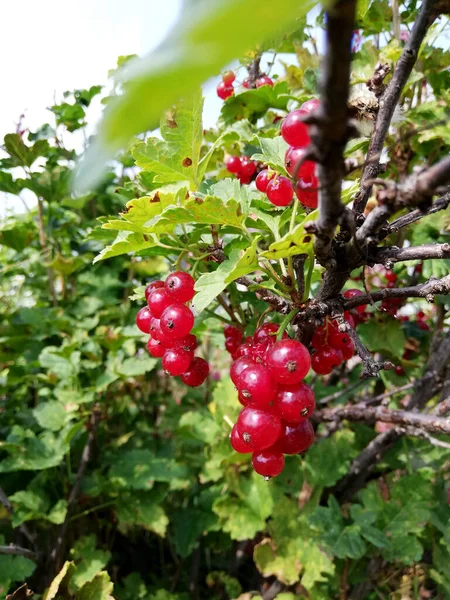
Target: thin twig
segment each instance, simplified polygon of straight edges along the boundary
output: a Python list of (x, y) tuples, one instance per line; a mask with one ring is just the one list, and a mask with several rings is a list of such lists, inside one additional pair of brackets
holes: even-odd
[(377, 118), (370, 142), (367, 157), (367, 162), (363, 170), (361, 181), (361, 190), (354, 202), (354, 211), (358, 214), (363, 212), (371, 193), (372, 185), (366, 183), (378, 176), (379, 168), (379, 161), (373, 162), (369, 160), (375, 155), (380, 156), (395, 109), (399, 101), (404, 87), (411, 73), (418, 56), (419, 50), (428, 29), (433, 22), (432, 13), (436, 0), (424, 0), (417, 19), (395, 68), (393, 76), (380, 100), (380, 106)]
[(32, 560), (37, 560), (37, 557), (34, 551), (15, 545), (11, 544), (7, 546), (0, 546), (0, 555), (10, 555), (23, 556)]
[(317, 403), (320, 405), (324, 405), (328, 404), (349, 394), (355, 390), (363, 385), (368, 385), (369, 382), (363, 380), (359, 380), (351, 386), (323, 398)]
[(394, 246), (383, 248), (378, 248), (376, 252), (371, 254), (370, 258), (370, 262), (385, 264), (387, 262), (403, 262), (413, 260), (441, 259), (450, 257), (450, 243), (444, 243), (442, 244), (425, 244), (421, 246), (412, 246), (404, 248), (399, 248)]
[(380, 370), (391, 370), (394, 366), (391, 362), (387, 361), (381, 362), (375, 362), (369, 350), (364, 345), (356, 332), (352, 327), (348, 327), (347, 332), (351, 338), (355, 346), (356, 351), (363, 363), (363, 370), (361, 375), (361, 379), (365, 379), (369, 377), (377, 377)]

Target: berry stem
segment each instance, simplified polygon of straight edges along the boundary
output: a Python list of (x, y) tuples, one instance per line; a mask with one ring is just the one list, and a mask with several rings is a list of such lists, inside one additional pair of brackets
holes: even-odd
[(293, 204), (291, 218), (290, 220), (289, 233), (293, 233), (292, 232), (295, 226), (295, 221), (297, 214), (299, 203), (299, 201), (297, 197), (296, 197)]
[(277, 333), (276, 340), (277, 341), (279, 341), (283, 339), (283, 335), (287, 327), (296, 314), (300, 311), (297, 308), (292, 310), (289, 314), (285, 316), (280, 325)]
[(238, 319), (236, 314), (231, 306), (227, 304), (226, 300), (220, 295), (217, 298), (217, 300), (221, 306), (222, 306), (229, 316), (233, 323), (240, 323), (239, 319)]
[(262, 268), (263, 272), (264, 272), (279, 285), (281, 289), (285, 292), (290, 292), (289, 288), (285, 285), (273, 267), (269, 261), (264, 261), (265, 268)]
[(230, 325), (235, 325), (235, 321), (231, 321), (231, 320), (224, 317), (216, 312), (212, 312), (214, 311), (208, 309), (204, 309), (203, 313), (204, 312), (210, 316)]
[(309, 298), (311, 283), (312, 276), (314, 269), (315, 259), (314, 261), (314, 256), (310, 255), (308, 259), (309, 260), (308, 271), (305, 280), (305, 287), (302, 302), (306, 302)]
[(288, 277), (288, 273), (283, 259), (279, 259), (279, 262), (282, 274), (284, 275), (282, 276)]

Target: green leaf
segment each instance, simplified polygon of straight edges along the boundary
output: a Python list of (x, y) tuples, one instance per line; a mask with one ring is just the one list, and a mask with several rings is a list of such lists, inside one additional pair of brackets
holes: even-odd
[(162, 118), (160, 129), (163, 140), (156, 138), (148, 138), (146, 142), (139, 144), (133, 149), (132, 153), (137, 165), (145, 171), (155, 173), (154, 182), (163, 183), (182, 182), (186, 181), (190, 182), (192, 188), (197, 189), (200, 183), (197, 172), (200, 158), (200, 150), (203, 136), (202, 121), (202, 112), (203, 102), (200, 90), (180, 102)]
[(71, 583), (79, 590), (87, 583), (93, 580), (107, 564), (111, 557), (111, 553), (106, 551), (100, 550), (96, 548), (96, 539), (95, 535), (90, 535), (79, 538), (70, 552), (76, 565), (76, 569), (74, 574), (71, 579)]
[(157, 242), (153, 237), (146, 234), (133, 233), (129, 233), (125, 231), (120, 231), (112, 244), (107, 246), (94, 258), (93, 262), (94, 264), (99, 261), (125, 254), (134, 253), (157, 246)]
[(134, 377), (142, 375), (151, 371), (157, 366), (159, 362), (157, 359), (144, 355), (144, 356), (129, 358), (119, 362), (116, 368), (116, 372), (120, 375), (127, 377)]
[(197, 314), (201, 313), (227, 286), (231, 282), (257, 269), (256, 253), (257, 243), (259, 238), (255, 238), (250, 247), (246, 250), (233, 250), (230, 255), (229, 259), (220, 264), (216, 271), (204, 274), (198, 279), (195, 285), (196, 294), (193, 301)]
[(13, 158), (15, 159), (17, 165), (24, 166), (30, 166), (28, 156), (29, 148), (25, 144), (22, 138), (19, 134), (14, 133), (5, 135), (4, 140), (4, 144), (6, 152)]
[(307, 479), (310, 484), (322, 487), (329, 487), (333, 485), (342, 477), (346, 474), (352, 458), (356, 456), (357, 452), (354, 446), (354, 442), (355, 434), (350, 429), (343, 429), (338, 432), (331, 438), (322, 439), (318, 444), (314, 444), (310, 449), (305, 459), (305, 468), (308, 474)]
[[(35, 563), (29, 559), (22, 556), (6, 555), (0, 555), (0, 589), (7, 591), (12, 582), (22, 582), (32, 575), (36, 567)], [(3, 536), (0, 536), (3, 540)]]
[(54, 270), (64, 275), (69, 276), (85, 264), (85, 262), (80, 256), (66, 258), (58, 254), (49, 264), (48, 266)]
[(269, 246), (269, 250), (261, 253), (261, 256), (271, 259), (278, 259), (300, 254), (306, 254), (311, 255), (314, 241), (313, 236), (305, 231), (305, 224), (316, 219), (318, 214), (317, 209), (309, 214), (299, 223), (295, 226), (292, 232), (288, 232), (278, 240), (274, 242)]
[(75, 597), (75, 600), (114, 600), (111, 594), (113, 590), (113, 584), (110, 579), (109, 575), (105, 571), (97, 574), (93, 580), (88, 583), (86, 583)]
[(187, 201), (184, 206), (172, 207), (167, 208), (156, 222), (157, 228), (162, 226), (168, 229), (174, 229), (177, 224), (182, 223), (193, 223), (221, 225), (228, 225), (242, 230), (245, 217), (242, 213), (240, 206), (236, 200), (232, 199), (226, 202), (216, 197), (207, 195), (205, 198), (194, 198)]
[[(288, 85), (286, 81), (276, 82), (273, 86), (266, 85), (259, 88), (248, 90), (233, 96), (224, 103), (222, 108), (221, 115), (225, 124), (231, 124), (240, 119), (246, 119), (253, 123), (266, 114), (267, 110), (271, 108), (281, 110), (287, 110), (287, 105), (290, 98), (290, 93)], [(283, 161), (283, 172), (284, 170), (284, 159)]]
[(59, 401), (49, 401), (38, 405), (33, 411), (34, 416), (42, 428), (54, 431), (58, 431), (64, 427), (71, 418), (70, 414), (66, 412), (64, 407)]
[(156, 458), (154, 454), (149, 450), (129, 450), (120, 454), (116, 459), (109, 472), (111, 479), (118, 485), (125, 488), (140, 490), (144, 490), (151, 489), (155, 481), (166, 482), (176, 486), (179, 480), (183, 480), (187, 477), (188, 473), (187, 467), (177, 463), (173, 460), (165, 458)]
[(162, 112), (181, 97), (186, 97), (208, 78), (216, 73), (225, 65), (251, 48), (278, 33), (286, 33), (291, 27), (295, 29), (295, 21), (311, 9), (315, 2), (308, 1), (299, 4), (298, 0), (279, 0), (275, 11), (272, 3), (267, 0), (222, 0), (214, 3), (197, 3), (189, 6), (189, 15), (185, 15), (163, 45), (147, 57), (131, 64), (123, 77), (127, 79), (124, 94), (109, 102), (95, 143), (91, 145), (80, 167), (77, 183), (79, 187), (86, 188), (96, 183), (101, 175), (105, 162), (110, 159), (119, 148), (124, 147), (132, 136), (155, 127)]
[(218, 518), (216, 514), (193, 508), (187, 508), (175, 513), (172, 519), (172, 525), (174, 533), (174, 542), (177, 553), (184, 558), (190, 555), (197, 546), (199, 538), (217, 524)]
[(404, 347), (405, 343), (405, 333), (396, 320), (384, 320), (382, 328), (375, 318), (367, 322), (358, 326), (358, 333), (366, 347), (373, 352), (386, 352), (393, 357), (398, 357), (398, 349)]
[(71, 575), (74, 567), (74, 562), (70, 561), (66, 561), (60, 571), (52, 581), (49, 587), (43, 596), (43, 600), (53, 600), (56, 598), (62, 583), (65, 578)]
[(272, 512), (273, 506), (273, 500), (270, 487), (266, 485), (266, 481), (255, 473), (252, 473), (250, 479), (245, 479), (241, 477), (238, 483), (237, 496), (226, 494), (215, 501), (213, 505), (213, 510), (219, 517), (222, 531), (229, 533), (232, 539), (237, 540), (241, 540), (252, 539), (257, 533), (265, 528), (265, 520), (269, 517)]
[(226, 178), (210, 186), (208, 191), (210, 195), (223, 200), (226, 204), (231, 200), (237, 201), (240, 206), (241, 211), (244, 215), (248, 215), (250, 209), (249, 209), (252, 199), (260, 197), (260, 193), (250, 187), (245, 185), (241, 186), (240, 182), (236, 179)]
[(260, 161), (271, 167), (276, 171), (284, 175), (288, 175), (285, 168), (285, 159), (284, 161), (285, 154), (289, 146), (280, 135), (274, 138), (257, 138), (261, 146), (261, 153), (253, 154), (252, 160)]
[(169, 520), (160, 504), (164, 498), (166, 494), (155, 493), (153, 490), (149, 492), (138, 492), (128, 495), (121, 496), (116, 507), (119, 524), (122, 531), (126, 531), (130, 526), (138, 526), (164, 537), (169, 523)]

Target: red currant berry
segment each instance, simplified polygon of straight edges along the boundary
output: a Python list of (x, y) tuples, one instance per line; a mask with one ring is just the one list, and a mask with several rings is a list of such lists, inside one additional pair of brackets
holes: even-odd
[(289, 179), (283, 176), (275, 176), (269, 183), (267, 187), (267, 196), (270, 202), (276, 206), (281, 207), (288, 206), (292, 200), (293, 194), (293, 190), (291, 182)]
[[(364, 292), (361, 291), (357, 289), (349, 289), (344, 292), (343, 295), (345, 298), (350, 299), (355, 297), (364, 296)], [(360, 314), (364, 312), (367, 306), (367, 304), (365, 304), (360, 306), (356, 307), (356, 311)]]
[(235, 384), (238, 390), (248, 402), (261, 407), (267, 405), (273, 401), (277, 392), (277, 388), (275, 383), (271, 376), (269, 369), (263, 365), (256, 363), (242, 370), (236, 378)]
[(423, 270), (423, 263), (418, 263), (414, 268), (414, 272), (418, 274), (421, 274)]
[(243, 157), (241, 160), (241, 166), (240, 175), (248, 177), (252, 177), (256, 171), (256, 163), (252, 161), (247, 157)]
[(146, 287), (145, 292), (145, 296), (147, 302), (148, 298), (151, 293), (156, 289), (165, 287), (164, 286), (164, 282), (160, 280), (155, 280), (157, 281), (150, 282)]
[[(356, 324), (355, 318), (353, 316), (349, 311), (344, 311), (344, 318), (346, 321), (350, 326), (353, 330), (355, 328)], [(361, 317), (364, 314), (366, 313), (361, 313)]]
[(306, 149), (303, 147), (290, 147), (285, 154), (285, 164), (287, 172), (296, 179), (305, 179), (309, 181), (315, 174), (316, 164), (310, 160), (302, 161), (306, 153)]
[(241, 412), (237, 421), (237, 429), (241, 437), (248, 447), (255, 451), (259, 451), (274, 445), (280, 435), (282, 427), (280, 418), (275, 415), (263, 410), (250, 406), (246, 406)]
[(165, 282), (165, 289), (169, 296), (180, 303), (189, 302), (194, 297), (195, 293), (194, 289), (195, 281), (190, 274), (179, 271), (173, 273), (168, 276)]
[(255, 361), (248, 356), (244, 356), (237, 359), (232, 365), (230, 369), (230, 377), (233, 382), (236, 386), (240, 375), (247, 367), (255, 365)]
[(197, 387), (203, 384), (208, 376), (209, 372), (209, 366), (207, 362), (202, 358), (198, 357), (194, 357), (191, 362), (187, 370), (181, 375), (181, 379), (184, 383), (190, 387)]
[(173, 376), (177, 376), (181, 375), (187, 371), (193, 359), (193, 351), (187, 351), (181, 348), (174, 348), (172, 349), (167, 349), (162, 358), (162, 365), (165, 372)]
[(194, 316), (191, 310), (186, 306), (184, 304), (174, 303), (164, 310), (161, 316), (160, 323), (162, 332), (168, 337), (173, 338), (180, 338), (189, 334), (194, 324)]
[(241, 169), (241, 158), (237, 156), (229, 156), (225, 162), (225, 165), (229, 173), (235, 174), (239, 173)]
[(274, 405), (280, 417), (285, 421), (289, 423), (297, 423), (309, 417), (315, 409), (315, 398), (311, 388), (301, 381), (300, 383), (292, 386), (282, 386), (279, 390)]
[(231, 325), (226, 325), (224, 328), (224, 334), (225, 338), (233, 338), (238, 340), (241, 341), (243, 336), (243, 333), (241, 329), (235, 326)]
[[(419, 311), (416, 316), (417, 320), (422, 320), (426, 319), (426, 316), (424, 312), (423, 311)], [(405, 318), (408, 320), (408, 317)]]
[(243, 80), (242, 85), (245, 89), (249, 89), (249, 79), (247, 78)]
[(311, 365), (310, 354), (304, 345), (295, 340), (288, 339), (276, 342), (269, 350), (267, 354), (267, 363), (271, 370), (272, 376), (276, 381), (286, 385), (292, 385), (300, 382), (307, 374)]
[(311, 362), (312, 369), (317, 373), (321, 375), (326, 375), (330, 373), (333, 369), (341, 364), (343, 360), (343, 356), (341, 351), (334, 348), (328, 347), (324, 347), (313, 355)]
[(232, 429), (230, 436), (230, 442), (232, 447), (236, 452), (244, 454), (246, 453), (250, 453), (253, 451), (249, 447), (243, 440), (240, 436), (237, 429), (237, 424), (235, 424)]
[(257, 176), (255, 182), (256, 186), (259, 191), (264, 193), (267, 191), (267, 187), (272, 178), (276, 175), (275, 174), (272, 170), (270, 173), (268, 169), (263, 169)]
[(317, 99), (313, 98), (305, 102), (301, 105), (300, 109), (307, 112), (308, 113), (310, 113), (318, 109), (320, 105), (320, 101)]
[(227, 338), (225, 341), (225, 347), (228, 352), (233, 355), (233, 354), (237, 353), (238, 350), (240, 346), (240, 340), (233, 338)]
[(426, 322), (422, 320), (418, 320), (417, 322), (416, 320), (417, 325), (421, 330), (426, 331), (430, 331), (430, 327)]
[(342, 351), (345, 348), (350, 345), (352, 341), (348, 333), (341, 333), (338, 329), (334, 327), (330, 329), (329, 336), (329, 344), (333, 347), (338, 349)]
[(161, 358), (164, 354), (166, 350), (166, 348), (160, 341), (150, 338), (147, 343), (147, 348), (152, 357), (158, 358)]
[(328, 344), (328, 327), (329, 326), (325, 325), (318, 328), (314, 333), (311, 342), (312, 347), (316, 350), (320, 350), (321, 349)]
[(275, 338), (268, 338), (263, 341), (253, 345), (252, 357), (257, 363), (265, 365), (267, 358), (267, 353), (269, 349), (275, 342)]
[(138, 312), (136, 316), (136, 324), (139, 329), (145, 333), (150, 333), (150, 327), (152, 316), (149, 307), (142, 307)]
[(246, 356), (251, 357), (252, 357), (253, 351), (253, 345), (250, 341), (240, 345), (236, 352), (237, 358)]
[(307, 208), (314, 209), (318, 208), (318, 193), (319, 181), (314, 175), (310, 180), (300, 178), (295, 184), (295, 193), (297, 197), (301, 204)]
[(244, 405), (244, 407), (248, 405), (248, 400), (242, 396), (242, 395), (239, 391), (238, 393), (238, 400), (243, 407)]
[(170, 345), (170, 340), (165, 335), (162, 331), (160, 325), (160, 320), (152, 317), (150, 324), (150, 334), (152, 338), (162, 343), (164, 346), (169, 347)]
[(232, 85), (228, 86), (223, 81), (218, 84), (216, 89), (217, 95), (217, 96), (223, 100), (225, 100), (230, 97), (234, 94), (234, 89)]
[(277, 449), (285, 454), (298, 454), (308, 449), (312, 444), (314, 440), (314, 430), (309, 420), (304, 420), (296, 424), (283, 423), (281, 435), (276, 445)]
[(354, 356), (355, 352), (355, 347), (354, 343), (351, 339), (350, 342), (344, 349), (344, 347), (340, 349), (342, 353), (343, 357), (344, 360), (348, 360), (352, 358)]
[(165, 335), (163, 340), (160, 340), (165, 344), (167, 348), (177, 348), (179, 347), (184, 349), (187, 351), (194, 351), (197, 347), (198, 343), (197, 342), (197, 338), (194, 334), (189, 334), (185, 336), (180, 338), (168, 338)]
[(405, 372), (402, 366), (401, 365), (397, 365), (394, 370), (395, 374), (399, 376), (404, 376), (405, 374)]
[(279, 328), (279, 324), (268, 322), (257, 328), (253, 337), (254, 342), (257, 343), (262, 342), (270, 338), (275, 339)]
[(388, 270), (387, 270), (385, 274), (385, 276), (386, 280), (390, 283), (395, 283), (397, 280), (397, 275), (395, 272)]
[(271, 448), (258, 452), (254, 452), (252, 456), (252, 465), (256, 473), (263, 476), (266, 479), (279, 475), (284, 469), (285, 461), (283, 453), (272, 448)]
[(269, 77), (265, 75), (263, 76), (262, 76), (256, 80), (256, 88), (263, 87), (261, 86), (268, 85), (272, 87), (273, 87), (274, 84), (272, 79)]
[(160, 288), (155, 290), (149, 295), (148, 300), (148, 305), (153, 316), (158, 319), (160, 318), (163, 312), (168, 306), (174, 302), (174, 299), (166, 292), (165, 288)]
[(283, 121), (281, 127), (281, 134), (283, 138), (290, 146), (297, 147), (306, 147), (310, 142), (307, 125), (301, 120), (309, 113), (301, 109), (297, 109), (288, 114)]
[(225, 72), (222, 75), (222, 79), (223, 83), (227, 86), (231, 86), (235, 80), (236, 76), (234, 72), (230, 70)]

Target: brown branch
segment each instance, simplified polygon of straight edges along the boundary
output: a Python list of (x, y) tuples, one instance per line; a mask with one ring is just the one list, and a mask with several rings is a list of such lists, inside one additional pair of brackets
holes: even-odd
[[(264, 301), (268, 303), (272, 306), (273, 310), (282, 314), (288, 314), (291, 310), (291, 304), (271, 291), (261, 287), (254, 292)], [(248, 277), (240, 277), (236, 282), (247, 287), (255, 286), (259, 287), (259, 284)]]
[(37, 557), (35, 553), (31, 550), (15, 545), (11, 544), (7, 546), (0, 546), (0, 555), (10, 555), (23, 556), (32, 560), (36, 561)]
[(377, 377), (380, 370), (391, 370), (394, 366), (391, 362), (387, 361), (380, 362), (376, 362), (369, 351), (364, 345), (356, 332), (352, 327), (348, 327), (347, 332), (351, 338), (355, 346), (356, 351), (363, 363), (363, 370), (361, 375), (361, 379), (365, 379), (369, 377)]
[(372, 187), (369, 182), (379, 174), (379, 158), (373, 162), (373, 157), (381, 155), (387, 133), (396, 107), (400, 99), (402, 91), (411, 73), (418, 56), (419, 50), (426, 34), (434, 19), (433, 11), (436, 0), (424, 0), (417, 19), (395, 68), (393, 76), (380, 100), (380, 106), (374, 129), (370, 141), (366, 164), (363, 170), (361, 181), (361, 189), (354, 202), (353, 209), (357, 214), (362, 213), (370, 196)]
[(409, 427), (410, 426), (422, 429), (433, 434), (443, 434), (450, 435), (450, 419), (428, 414), (413, 412), (409, 410), (391, 410), (383, 406), (374, 407), (370, 407), (365, 403), (335, 407), (322, 409), (315, 412), (314, 417), (318, 422), (332, 422), (337, 420), (360, 421), (372, 424), (378, 421)]
[(331, 246), (335, 231), (346, 209), (341, 200), (341, 191), (342, 179), (345, 172), (344, 155), (345, 145), (350, 136), (348, 103), (351, 56), (351, 41), (354, 29), (356, 0), (339, 0), (327, 11), (327, 48), (322, 64), (322, 76), (320, 84), (321, 94), (321, 103), (316, 116), (311, 118), (310, 134), (314, 151), (318, 158), (318, 175), (320, 183), (319, 202), (319, 216), (314, 225), (309, 224), (309, 230), (316, 234), (315, 245), (316, 257), (321, 264), (327, 265), (330, 260)]
[(369, 296), (365, 295), (358, 296), (350, 299), (345, 299), (343, 303), (344, 310), (348, 310), (371, 302), (377, 302), (385, 299), (394, 298), (407, 298), (411, 297), (420, 298), (424, 298), (429, 302), (434, 302), (434, 295), (446, 295), (450, 293), (450, 274), (440, 279), (431, 279), (423, 284), (402, 288), (385, 288), (376, 292), (371, 293)]
[(82, 480), (91, 457), (94, 441), (100, 418), (99, 406), (94, 405), (89, 421), (89, 427), (88, 438), (82, 452), (81, 458), (74, 484), (69, 495), (65, 520), (61, 526), (56, 542), (51, 554), (54, 572), (58, 572), (61, 566), (62, 559), (68, 526), (70, 521), (70, 518), (79, 494)]
[(419, 220), (424, 217), (446, 209), (450, 204), (450, 193), (448, 193), (435, 201), (430, 208), (423, 210), (417, 209), (392, 221), (387, 229), (386, 235), (397, 232), (402, 228), (407, 226)]
[(383, 187), (376, 192), (379, 205), (372, 210), (356, 233), (355, 237), (358, 244), (362, 247), (372, 240), (379, 229), (386, 225), (387, 219), (400, 209), (411, 208), (427, 203), (431, 204), (431, 199), (435, 191), (450, 180), (450, 155), (422, 172), (410, 175), (403, 184), (397, 185), (389, 180), (376, 179), (371, 181)]
[(399, 248), (394, 246), (383, 248), (377, 248), (376, 252), (371, 254), (369, 260), (371, 262), (385, 264), (388, 262), (394, 262), (394, 263), (402, 261), (436, 259), (441, 259), (450, 257), (450, 243), (444, 243), (442, 244), (427, 244), (420, 246), (415, 246), (404, 248)]

